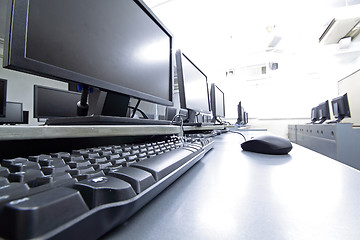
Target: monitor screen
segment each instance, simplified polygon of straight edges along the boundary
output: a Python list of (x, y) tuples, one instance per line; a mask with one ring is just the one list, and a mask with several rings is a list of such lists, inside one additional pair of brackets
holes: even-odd
[(331, 118), (330, 117), (329, 102), (327, 99), (327, 101), (320, 103), (317, 108), (318, 112), (318, 119), (321, 121), (318, 123), (322, 123), (327, 120)]
[(81, 95), (80, 93), (52, 88), (36, 85), (34, 85), (34, 118), (64, 117), (77, 116), (77, 109), (76, 104), (80, 101)]
[(7, 80), (3, 79), (0, 79), (0, 117), (5, 117), (6, 109), (6, 101), (7, 85)]
[(181, 108), (186, 109), (192, 111), (203, 113), (210, 113), (211, 109), (210, 110), (209, 93), (208, 88), (207, 77), (188, 57), (179, 50), (176, 53), (176, 61), (178, 82), (179, 86), (180, 104)]
[(165, 105), (172, 105), (173, 89), (172, 35), (160, 21), (141, 0), (112, 0), (104, 1), (92, 0), (84, 1), (62, 0), (55, 1), (43, 0), (26, 0), (24, 1), (13, 1), (12, 8), (12, 16), (4, 51), (4, 67), (52, 78), (67, 82), (74, 82), (86, 86), (93, 86), (105, 91), (111, 91), (147, 101)]
[(211, 86), (210, 94), (211, 104), (211, 108), (214, 120), (217, 117), (225, 117), (225, 105), (224, 92), (221, 91), (221, 90), (216, 84), (212, 83)]
[(6, 102), (6, 117), (4, 117), (0, 118), (0, 123), (3, 124), (12, 124), (23, 123), (23, 107), (22, 103), (14, 102)]
[(333, 99), (331, 102), (333, 113), (334, 117), (338, 120), (335, 121), (339, 122), (344, 118), (346, 117), (349, 118), (351, 117), (349, 104), (348, 100), (347, 93), (346, 93), (343, 95)]

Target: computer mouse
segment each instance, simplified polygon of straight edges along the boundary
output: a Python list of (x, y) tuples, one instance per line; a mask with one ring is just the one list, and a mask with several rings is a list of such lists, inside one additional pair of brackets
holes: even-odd
[(258, 136), (246, 141), (241, 144), (242, 149), (246, 151), (254, 152), (258, 153), (269, 154), (278, 155), (287, 154), (291, 151), (292, 147), (291, 143), (288, 139), (276, 136), (270, 135), (261, 135), (263, 136)]

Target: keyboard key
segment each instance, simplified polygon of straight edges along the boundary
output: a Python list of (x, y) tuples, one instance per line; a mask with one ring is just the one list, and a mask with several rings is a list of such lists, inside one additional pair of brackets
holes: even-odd
[(36, 178), (34, 182), (32, 183), (34, 187), (40, 186), (42, 185), (57, 182), (55, 183), (59, 184), (62, 182), (67, 182), (68, 180), (72, 180), (72, 178), (70, 175), (70, 174), (64, 172), (60, 172), (58, 173), (54, 173), (50, 175), (45, 175), (44, 177), (40, 177)]
[(15, 172), (23, 172), (28, 170), (29, 169), (40, 169), (40, 165), (38, 163), (29, 161), (25, 161), (23, 162), (13, 162), (9, 167), (10, 172), (14, 173)]
[(140, 168), (151, 173), (157, 182), (158, 181), (185, 163), (193, 156), (192, 151), (185, 149), (176, 149), (172, 151), (158, 155), (153, 157), (136, 163), (131, 166), (135, 167)]
[(51, 155), (41, 154), (42, 155), (31, 156), (30, 155), (28, 159), (31, 161), (36, 162), (38, 162), (39, 160), (43, 160), (51, 158)]
[(12, 173), (9, 174), (8, 179), (11, 182), (19, 182), (28, 183), (31, 188), (32, 186), (32, 181), (36, 180), (36, 178), (40, 177), (44, 177), (44, 175), (42, 171), (38, 169), (29, 169), (24, 172), (20, 172)]
[(17, 182), (12, 182), (8, 184), (1, 187), (0, 188), (0, 217), (3, 207), (3, 205), (15, 199), (24, 197), (25, 195), (26, 197), (30, 189), (28, 185), (26, 184), (21, 183)]
[(94, 171), (93, 171), (85, 173), (78, 175), (72, 176), (75, 178), (79, 181), (81, 181), (87, 179), (101, 177), (105, 176), (105, 174), (103, 170), (96, 170)]
[(72, 154), (68, 156), (63, 156), (62, 159), (66, 162), (74, 161), (78, 161), (85, 160), (84, 156), (76, 153), (75, 153), (73, 154)]
[(46, 175), (54, 174), (55, 173), (66, 172), (66, 171), (71, 169), (70, 166), (69, 166), (66, 164), (61, 165), (59, 164), (60, 165), (55, 165), (45, 166), (41, 168), (42, 172)]
[(129, 162), (133, 162), (137, 160), (138, 158), (138, 156), (136, 155), (129, 155), (125, 157), (126, 161)]
[(77, 149), (79, 150), (74, 150), (73, 149), (72, 154), (83, 155), (89, 153), (89, 150), (87, 149)]
[(0, 188), (4, 186), (10, 185), (9, 184), (9, 182), (7, 178), (0, 176)]
[(8, 168), (0, 166), (0, 176), (3, 177), (7, 177), (8, 176), (10, 172), (9, 172)]
[(0, 231), (2, 236), (12, 239), (26, 239), (41, 235), (54, 228), (66, 223), (80, 215), (85, 213), (89, 210), (87, 206), (77, 190), (66, 188), (59, 188), (11, 201), (5, 205), (0, 218)]
[(105, 157), (109, 160), (117, 159), (120, 159), (120, 155), (118, 154), (112, 154)]
[(71, 168), (76, 168), (84, 166), (87, 166), (91, 164), (90, 161), (86, 160), (81, 160), (75, 161), (76, 160), (72, 161), (71, 161), (66, 164)]
[(59, 158), (66, 157), (70, 156), (70, 153), (66, 152), (59, 152), (57, 153), (51, 153), (50, 155), (54, 158)]
[(120, 179), (110, 176), (105, 176), (101, 177), (87, 179), (74, 184), (74, 188), (80, 191), (83, 197), (89, 208), (93, 208), (104, 204), (126, 200), (136, 196), (136, 194), (130, 184)]
[(24, 158), (22, 158), (18, 157), (20, 158), (8, 159), (4, 159), (1, 163), (2, 166), (8, 168), (12, 165), (18, 163), (24, 163), (28, 162), (28, 159)]
[(72, 176), (79, 175), (80, 175), (92, 172), (95, 171), (93, 170), (95, 169), (90, 166), (83, 166), (81, 167), (69, 170), (64, 171), (68, 173)]
[(121, 179), (130, 183), (133, 188), (137, 194), (141, 193), (144, 190), (155, 183), (155, 179), (153, 178), (152, 174), (141, 169), (130, 167), (126, 167), (128, 168), (122, 168), (109, 172), (108, 175)]

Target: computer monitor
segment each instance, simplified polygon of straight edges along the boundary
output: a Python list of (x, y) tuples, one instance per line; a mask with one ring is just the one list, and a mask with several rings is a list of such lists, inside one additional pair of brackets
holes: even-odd
[(340, 122), (342, 119), (351, 117), (349, 104), (347, 94), (346, 92), (344, 95), (338, 97), (333, 99), (331, 102), (333, 113), (334, 117), (336, 118), (336, 122)]
[(221, 121), (217, 118), (220, 117), (225, 117), (225, 101), (224, 92), (214, 83), (212, 83), (211, 86), (210, 94), (211, 106), (212, 116), (213, 114), (212, 122), (214, 122), (219, 121), (221, 124)]
[(318, 114), (319, 124), (320, 124), (330, 119), (330, 117), (329, 102), (327, 99), (326, 101), (319, 104), (317, 108)]
[(313, 107), (311, 110), (311, 123), (314, 123), (319, 120), (318, 113), (318, 107), (316, 106), (317, 107)]
[(44, 86), (34, 85), (34, 115), (33, 113), (34, 118), (40, 118), (63, 117), (72, 117), (77, 116), (77, 109), (76, 104), (80, 101), (81, 95), (79, 92), (76, 92), (58, 89), (46, 87)]
[(36, 1), (24, 0), (26, 1), (13, 1), (11, 5), (11, 20), (8, 25), (8, 29), (4, 51), (4, 67), (51, 78), (66, 82), (80, 84), (83, 88), (83, 96), (79, 108), (79, 115), (86, 115), (88, 108), (87, 103), (89, 87), (97, 88), (103, 91), (128, 97), (125, 101), (113, 104), (114, 109), (121, 104), (128, 104), (130, 96), (137, 99), (164, 105), (173, 105), (173, 73), (172, 46), (173, 36), (142, 0), (100, 1), (96, 0), (80, 1), (65, 0), (53, 1), (40, 0)]
[(182, 50), (177, 50), (175, 57), (176, 57), (177, 75), (179, 88), (180, 106), (183, 109), (188, 109), (188, 118), (183, 122), (188, 122), (190, 123), (195, 122), (195, 117), (197, 113), (203, 113), (207, 114), (211, 113), (207, 77), (185, 54), (180, 51)]
[(238, 115), (237, 120), (235, 124), (238, 125), (243, 125), (244, 123), (244, 107), (243, 109), (242, 105), (240, 100), (237, 106), (237, 111)]
[(0, 119), (0, 124), (19, 124), (23, 123), (23, 107), (22, 103), (16, 102), (6, 102), (6, 116), (1, 118)]
[(245, 125), (248, 124), (248, 112), (244, 111), (244, 123)]
[(7, 80), (3, 79), (0, 79), (0, 117), (5, 117), (6, 111), (6, 101), (7, 85)]

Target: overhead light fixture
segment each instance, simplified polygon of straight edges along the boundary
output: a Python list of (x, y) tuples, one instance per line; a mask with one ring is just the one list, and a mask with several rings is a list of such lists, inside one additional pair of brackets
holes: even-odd
[(282, 38), (280, 36), (274, 35), (270, 41), (268, 45), (269, 48), (275, 48), (275, 46), (279, 43)]
[(319, 42), (321, 42), (326, 45), (327, 44), (333, 44), (338, 43), (341, 39), (349, 37), (354, 38), (360, 33), (360, 24), (359, 26), (360, 20), (360, 16), (358, 17), (354, 17), (341, 19), (337, 19), (335, 18), (329, 23), (319, 39)]
[(266, 31), (268, 32), (270, 37), (269, 40), (268, 45), (268, 49), (272, 49), (276, 47), (276, 46), (281, 40), (282, 39), (277, 33), (276, 25), (270, 25), (266, 27)]
[(351, 29), (351, 30), (345, 37), (345, 38), (350, 37), (351, 39), (352, 40), (358, 36), (360, 32), (360, 20), (355, 27)]
[(333, 17), (329, 23), (325, 25), (325, 29), (319, 38), (319, 42), (325, 44), (323, 45), (330, 44), (335, 44), (339, 43), (341, 39), (345, 39), (349, 40), (348, 37), (352, 40), (357, 37), (360, 32), (360, 4), (349, 6), (339, 8), (333, 13)]

